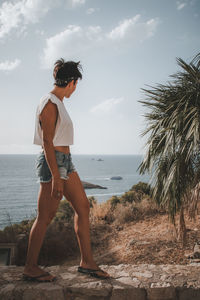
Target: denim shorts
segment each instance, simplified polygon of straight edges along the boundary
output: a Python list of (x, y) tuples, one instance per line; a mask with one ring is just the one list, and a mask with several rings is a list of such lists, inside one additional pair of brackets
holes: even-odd
[[(72, 161), (71, 153), (65, 153), (55, 150), (56, 159), (60, 175), (60, 179), (61, 178), (66, 180), (69, 179), (68, 174), (74, 171), (76, 171), (76, 169)], [(37, 182), (46, 182), (46, 183), (51, 181), (52, 175), (46, 160), (45, 155), (43, 149), (37, 156), (35, 163), (36, 173), (36, 174), (39, 178)]]

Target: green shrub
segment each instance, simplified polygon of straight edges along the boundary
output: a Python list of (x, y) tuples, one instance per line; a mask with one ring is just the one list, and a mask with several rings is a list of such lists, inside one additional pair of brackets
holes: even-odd
[(120, 198), (117, 196), (115, 195), (113, 196), (106, 201), (110, 202), (111, 206), (111, 208), (112, 210), (116, 208), (117, 204), (120, 203)]
[(90, 204), (90, 208), (91, 206), (92, 208), (94, 203), (97, 204), (97, 201), (94, 196), (89, 196), (88, 199)]
[(138, 192), (134, 191), (133, 191), (129, 190), (131, 191), (126, 192), (121, 196), (120, 201), (121, 202), (124, 204), (128, 203), (139, 202), (140, 202), (142, 198), (142, 194)]
[(140, 212), (138, 208), (133, 205), (135, 204), (131, 203), (126, 203), (126, 205), (124, 205), (123, 203), (119, 203), (116, 208), (113, 212), (113, 221), (115, 225), (120, 225), (128, 223), (140, 219)]
[(74, 214), (74, 211), (70, 203), (65, 199), (63, 200), (61, 200), (59, 204), (58, 211), (57, 209), (56, 215), (54, 219), (54, 221), (59, 221), (70, 222)]
[(133, 185), (131, 189), (130, 190), (130, 191), (143, 192), (145, 194), (150, 195), (150, 189), (151, 191), (150, 185), (144, 182), (140, 182), (142, 181), (138, 182), (137, 184)]

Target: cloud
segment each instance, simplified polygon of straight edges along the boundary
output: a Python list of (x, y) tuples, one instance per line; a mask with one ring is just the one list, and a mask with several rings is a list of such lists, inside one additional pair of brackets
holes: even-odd
[(39, 19), (47, 14), (49, 10), (59, 3), (59, 1), (55, 0), (25, 0), (27, 1), (23, 1), (23, 5), (21, 7), (21, 12), (24, 18), (24, 22), (27, 23), (35, 23), (39, 21)]
[(132, 18), (121, 21), (117, 27), (116, 27), (107, 34), (107, 38), (113, 41), (119, 41), (127, 39), (132, 41), (137, 40), (143, 41), (145, 39), (153, 36), (155, 33), (158, 23), (158, 18), (151, 19), (145, 22), (139, 22), (141, 15), (138, 14)]
[(72, 6), (82, 5), (85, 4), (85, 0), (71, 0), (72, 4)]
[(0, 39), (1, 39), (8, 34), (14, 29), (20, 28), (21, 32), (22, 31), (26, 28), (29, 23), (34, 23), (38, 22), (40, 18), (47, 14), (48, 11), (53, 7), (58, 4), (60, 0), (25, 0), (21, 0), (13, 3), (10, 1), (4, 1), (0, 7)]
[(117, 104), (118, 104), (125, 100), (123, 99), (125, 98), (122, 97), (118, 98), (114, 98), (108, 99), (95, 106), (90, 109), (91, 114), (92, 113), (96, 113), (94, 114), (99, 113), (97, 114), (101, 113), (105, 114), (105, 113), (107, 114), (111, 112)]
[(101, 26), (95, 26), (81, 27), (77, 25), (70, 25), (63, 31), (53, 36), (46, 39), (46, 45), (41, 56), (42, 67), (47, 68), (51, 68), (55, 60), (59, 57), (66, 57), (73, 60), (75, 56), (81, 59), (86, 55), (90, 55), (94, 49), (98, 47), (98, 51), (101, 51), (101, 49), (111, 49), (112, 46), (117, 43), (123, 41), (118, 48), (120, 49), (126, 44), (130, 45), (134, 42), (141, 42), (151, 37), (155, 34), (159, 22), (158, 18), (151, 19), (144, 22), (140, 22), (141, 15), (137, 15), (131, 19), (127, 19), (119, 23), (120, 24), (109, 32), (103, 32)]
[(85, 4), (86, 0), (64, 0), (66, 1), (62, 0), (63, 2), (63, 3), (67, 9), (73, 9), (81, 6)]
[(177, 6), (177, 10), (180, 10), (184, 8), (187, 4), (188, 3), (184, 2), (177, 1), (176, 4)]
[(0, 63), (0, 70), (3, 71), (11, 71), (15, 69), (20, 65), (21, 61), (18, 59), (13, 60), (15, 61), (10, 61), (6, 60), (6, 61)]
[(4, 35), (8, 34), (12, 28), (16, 28), (20, 24), (21, 20), (21, 11), (20, 13), (21, 8), (21, 4), (20, 2), (13, 4), (9, 2), (4, 2), (0, 8), (0, 26), (1, 24), (0, 31), (0, 38), (4, 37)]
[(86, 10), (86, 12), (88, 15), (92, 14), (99, 9), (91, 8), (93, 7), (89, 8)]
[(59, 57), (68, 57), (68, 59), (72, 59), (74, 57), (81, 57), (85, 53), (97, 42), (101, 40), (101, 26), (90, 26), (84, 29), (82, 27), (74, 25), (69, 25), (64, 31), (57, 34), (56, 35), (46, 39), (46, 46), (43, 52), (41, 59), (43, 67), (47, 68), (51, 67), (55, 60)]

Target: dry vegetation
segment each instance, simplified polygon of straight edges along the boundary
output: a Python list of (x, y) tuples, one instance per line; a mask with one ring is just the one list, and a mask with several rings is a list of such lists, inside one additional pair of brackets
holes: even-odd
[[(114, 196), (104, 203), (98, 204), (93, 196), (89, 198), (90, 204), (90, 226), (92, 247), (95, 260), (98, 264), (141, 263), (163, 264), (168, 263), (185, 264), (190, 263), (186, 255), (192, 253), (195, 242), (200, 241), (200, 215), (196, 215), (196, 220), (191, 220), (186, 213), (185, 219), (187, 230), (187, 242), (184, 248), (177, 239), (175, 228), (168, 220), (168, 216), (165, 210), (156, 206), (149, 196), (149, 191), (144, 188), (144, 184), (139, 183), (140, 189), (136, 189), (137, 185), (120, 197)], [(80, 260), (80, 253), (73, 226), (73, 218), (74, 212), (70, 204), (67, 200), (62, 200), (56, 216), (48, 228), (40, 254), (39, 263), (43, 265), (66, 264), (79, 264)], [(16, 262), (19, 266), (24, 264), (26, 255), (29, 231), (34, 220), (29, 221), (27, 220), (17, 225), (15, 224), (7, 227), (2, 231), (0, 231), (0, 242), (17, 242), (18, 248), (18, 253)], [(176, 220), (179, 220), (177, 214)]]

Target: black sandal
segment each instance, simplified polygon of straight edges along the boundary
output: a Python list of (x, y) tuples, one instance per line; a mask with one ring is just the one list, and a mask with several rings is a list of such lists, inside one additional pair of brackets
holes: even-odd
[(56, 280), (58, 278), (54, 277), (52, 279), (42, 280), (38, 279), (42, 277), (46, 277), (52, 274), (48, 273), (50, 272), (45, 272), (45, 273), (38, 276), (30, 276), (26, 274), (23, 273), (22, 276), (23, 280), (27, 281), (42, 282), (52, 282)]
[(77, 271), (83, 273), (87, 274), (94, 277), (103, 279), (112, 278), (108, 275), (106, 276), (98, 274), (98, 272), (100, 272), (106, 274), (107, 274), (106, 272), (101, 269), (90, 269), (79, 266), (78, 267)]

